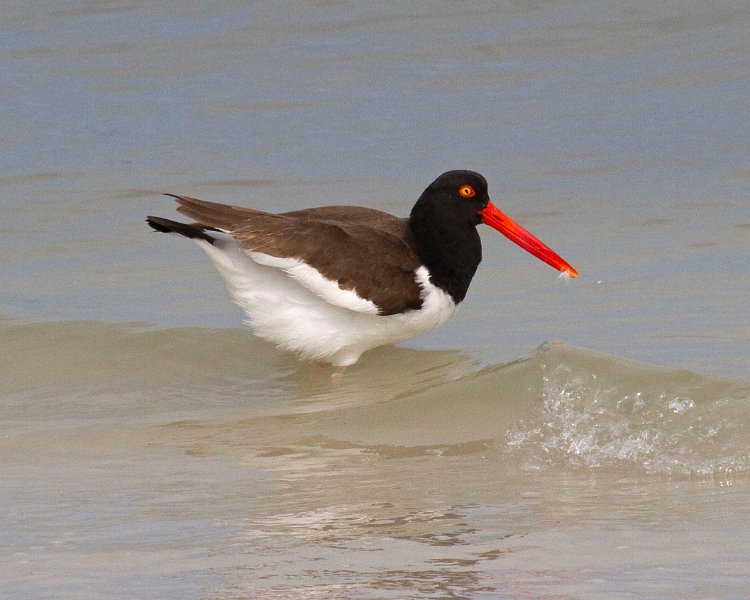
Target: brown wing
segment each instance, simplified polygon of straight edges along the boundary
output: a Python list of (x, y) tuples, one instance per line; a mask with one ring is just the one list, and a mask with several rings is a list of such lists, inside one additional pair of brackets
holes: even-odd
[(179, 202), (178, 212), (196, 220), (199, 224), (227, 231), (246, 249), (284, 258), (288, 257), (302, 260), (319, 271), (326, 278), (338, 282), (339, 288), (356, 291), (359, 296), (370, 300), (377, 306), (381, 315), (389, 315), (421, 307), (420, 286), (415, 280), (415, 271), (421, 263), (413, 248), (407, 219), (398, 218), (383, 212), (361, 207), (337, 206), (308, 209), (278, 214), (208, 202), (183, 196), (172, 195)]

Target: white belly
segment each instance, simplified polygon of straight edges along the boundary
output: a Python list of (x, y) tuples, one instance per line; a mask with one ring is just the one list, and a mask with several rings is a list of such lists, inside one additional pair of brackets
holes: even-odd
[[(414, 275), (421, 286), (422, 308), (394, 315), (380, 316), (374, 313), (372, 303), (360, 297), (354, 292), (340, 289), (335, 282), (325, 280), (313, 269), (293, 259), (279, 259), (259, 253), (247, 253), (232, 239), (223, 238), (220, 244), (212, 245), (202, 240), (195, 240), (207, 253), (223, 276), (234, 299), (248, 315), (248, 322), (256, 334), (284, 349), (296, 352), (305, 358), (325, 361), (337, 366), (353, 365), (363, 352), (381, 345), (397, 343), (439, 327), (455, 312), (456, 306), (451, 297), (429, 281), (429, 273), (425, 267), (418, 268)], [(319, 278), (315, 292), (300, 280), (311, 277)]]

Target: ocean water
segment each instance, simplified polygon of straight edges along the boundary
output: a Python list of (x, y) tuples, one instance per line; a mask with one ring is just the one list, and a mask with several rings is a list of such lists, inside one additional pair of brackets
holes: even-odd
[[(746, 301), (750, 294), (750, 8), (739, 2), (378, 3), (155, 3), (115, 1), (5, 3), (0, 24), (0, 165), (0, 282), (0, 594), (4, 598), (138, 599), (361, 598), (745, 598), (750, 583), (750, 331)], [(192, 243), (148, 231), (146, 214), (174, 215), (170, 192), (275, 211), (327, 204), (363, 204), (405, 216), (424, 187), (445, 169), (472, 168), (487, 176), (494, 203), (564, 256), (582, 275), (570, 282), (484, 227), (484, 260), (458, 314), (440, 330), (400, 345), (373, 350), (342, 374), (300, 361), (252, 336), (206, 257)]]

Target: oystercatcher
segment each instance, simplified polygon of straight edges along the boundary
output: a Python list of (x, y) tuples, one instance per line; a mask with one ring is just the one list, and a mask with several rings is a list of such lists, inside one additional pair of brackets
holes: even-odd
[(233, 297), (248, 315), (248, 322), (257, 335), (306, 358), (343, 366), (354, 364), (363, 352), (378, 346), (403, 341), (441, 326), (453, 313), (465, 295), (481, 259), (481, 241), (475, 226), (481, 223), (489, 225), (549, 265), (574, 278), (578, 272), (552, 250), (501, 212), (490, 202), (486, 179), (474, 171), (458, 170), (443, 173), (425, 189), (406, 219), (373, 209), (354, 206), (328, 206), (275, 214), (170, 194), (179, 205), (176, 211), (196, 221), (188, 224), (152, 216), (146, 219), (153, 230), (181, 235), (195, 241), (206, 252), (224, 278)]

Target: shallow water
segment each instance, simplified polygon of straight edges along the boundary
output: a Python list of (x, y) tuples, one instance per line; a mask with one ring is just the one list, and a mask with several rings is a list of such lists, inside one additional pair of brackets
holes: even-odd
[[(115, 1), (96, 3), (5, 3), (0, 39), (3, 141), (0, 203), (4, 214), (0, 260), (0, 547), (0, 589), (4, 598), (742, 598), (749, 586), (750, 337), (745, 300), (750, 296), (748, 41), (750, 10), (735, 1), (694, 7), (677, 2), (470, 4), (384, 3), (371, 7), (338, 3), (171, 5)], [(194, 245), (147, 231), (145, 214), (172, 215), (168, 191), (276, 211), (323, 204), (357, 203), (404, 215), (427, 183), (448, 168), (474, 168), (488, 177), (494, 202), (569, 260), (582, 276), (566, 282), (488, 229), (482, 232), (485, 257), (464, 305), (443, 329), (402, 345), (374, 350), (337, 378), (327, 369), (301, 363), (250, 335), (209, 262)]]
[(19, 374), (2, 383), (3, 545), (10, 550), (0, 561), (7, 592), (16, 597), (208, 597), (212, 598), (361, 597), (631, 597), (664, 593), (664, 597), (740, 597), (747, 585), (748, 465), (750, 384), (645, 365), (558, 344), (546, 345), (514, 363), (484, 367), (458, 351), (380, 349), (335, 380), (325, 367), (303, 366), (240, 331), (198, 328), (164, 329), (88, 322), (6, 323), (1, 330), (8, 350), (1, 356), (5, 372)]

